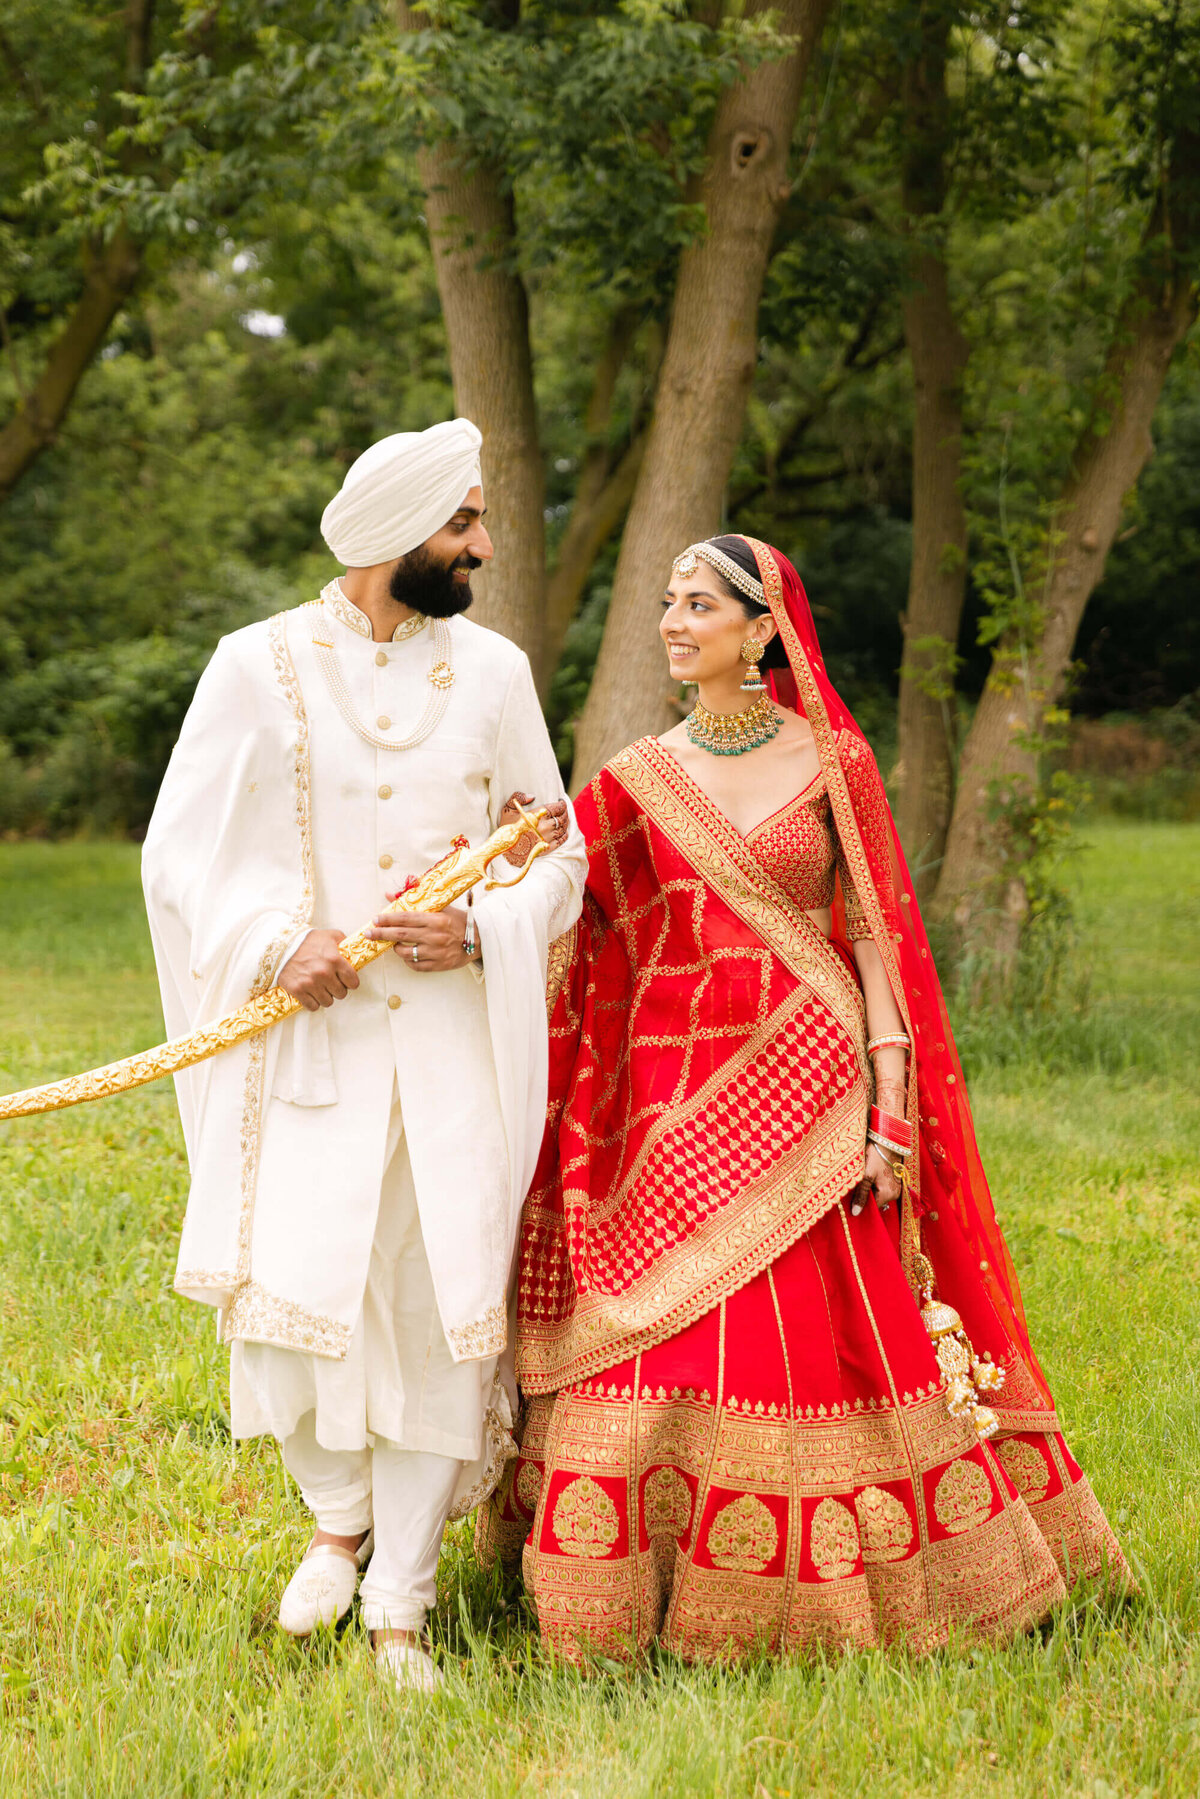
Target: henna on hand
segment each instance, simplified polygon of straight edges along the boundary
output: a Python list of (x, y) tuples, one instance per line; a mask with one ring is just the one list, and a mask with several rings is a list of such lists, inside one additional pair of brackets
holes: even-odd
[[(552, 850), (565, 839), (568, 827), (567, 806), (563, 799), (547, 803), (547, 816), (539, 822), (538, 833)], [(509, 798), (501, 811), (499, 821), (501, 825), (517, 821), (518, 805), (526, 810), (535, 807), (537, 803), (532, 795), (517, 789)], [(534, 848), (533, 832), (526, 832), (506, 854), (506, 859), (513, 867), (522, 867)]]

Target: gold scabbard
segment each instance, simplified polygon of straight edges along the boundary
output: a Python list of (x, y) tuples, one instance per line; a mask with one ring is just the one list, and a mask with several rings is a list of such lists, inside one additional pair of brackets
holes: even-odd
[[(201, 1062), (278, 1023), (301, 1009), (300, 1002), (275, 985), (223, 1018), (175, 1040), (81, 1074), (0, 1097), (0, 1120), (64, 1108), (131, 1090)], [(451, 852), (408, 887), (384, 910), (394, 914), (443, 911), (483, 879), (491, 862), (514, 847), (546, 815), (546, 807), (531, 814), (521, 810), (519, 819), (501, 827), (477, 850), (471, 850), (465, 839), (457, 839)], [(392, 948), (390, 942), (372, 939), (366, 926), (340, 944), (341, 955), (358, 971)], [(537, 857), (550, 848), (540, 836), (513, 882), (488, 882), (486, 886), (517, 885)]]

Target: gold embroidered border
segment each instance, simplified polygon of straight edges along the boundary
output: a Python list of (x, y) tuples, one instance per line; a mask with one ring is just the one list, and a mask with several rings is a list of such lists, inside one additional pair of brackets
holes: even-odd
[[(296, 731), (293, 759), (294, 808), (299, 840), (303, 894), (294, 915), (264, 952), (256, 975), (253, 996), (266, 990), (270, 984), (280, 955), (293, 934), (311, 921), (315, 888), (311, 825), (311, 775), (309, 726), (302, 691), (287, 639), (287, 614), (279, 613), (268, 622), (268, 636), (275, 677), (292, 710)], [(250, 1282), (252, 1229), (258, 1178), (266, 1039), (264, 1032), (250, 1040), (244, 1088), (240, 1140), (242, 1160), (241, 1185), (242, 1201), (238, 1226), (238, 1283)], [(230, 1309), (231, 1316), (237, 1307), (238, 1295), (235, 1291)]]
[(177, 1272), (174, 1278), (173, 1285), (176, 1290), (181, 1292), (190, 1287), (232, 1291), (239, 1281), (236, 1272), (186, 1270)]
[[(336, 579), (322, 590), (321, 599), (327, 609), (351, 630), (361, 637), (369, 640), (373, 640), (373, 628), (370, 620), (360, 609), (347, 599), (340, 586), (340, 580)], [(420, 634), (426, 627), (428, 620), (424, 615), (417, 614), (404, 621), (394, 629), (391, 641), (396, 644), (406, 641)]]
[[(733, 1058), (716, 1068), (706, 1081), (683, 1103), (664, 1106), (642, 1142), (625, 1177), (610, 1195), (598, 1201), (593, 1194), (587, 1194), (589, 1219), (594, 1222), (606, 1221), (627, 1202), (633, 1188), (643, 1177), (648, 1163), (661, 1151), (667, 1139), (686, 1125), (700, 1129), (704, 1112), (718, 1099), (728, 1102), (730, 1089), (738, 1086), (742, 1072), (753, 1067), (767, 1051), (777, 1047), (786, 1030), (813, 1002), (800, 991), (789, 994), (743, 1042), (737, 1054), (737, 1067), (733, 1067)], [(561, 1175), (564, 1191), (577, 1198), (584, 1190), (567, 1185), (571, 1177), (582, 1161), (577, 1154), (563, 1164)], [(865, 1143), (866, 1115), (864, 1102), (863, 1134)]]
[(578, 937), (578, 920), (567, 931), (553, 940), (549, 946), (547, 970), (546, 993), (547, 1019), (552, 1018), (559, 994), (567, 976), (575, 950)]
[[(278, 1317), (282, 1334), (277, 1338), (256, 1336), (251, 1340), (276, 1341), (283, 1347), (314, 1347), (317, 1339), (341, 1342), (341, 1347), (317, 1352), (344, 1357), (350, 1334), (345, 1327), (265, 1294), (251, 1279), (251, 1247), (260, 1155), (266, 1032), (253, 1036), (248, 1043), (239, 1139), (241, 1153), (240, 1204), (237, 1231), (237, 1269), (235, 1274), (190, 1270), (177, 1274), (175, 1285), (233, 1289), (223, 1323), (224, 1340), (247, 1334), (232, 1320)], [(311, 921), (315, 891), (311, 819), (311, 770), (309, 725), (302, 690), (287, 639), (287, 613), (272, 616), (267, 627), (274, 676), (292, 711), (296, 731), (293, 755), (294, 812), (299, 840), (302, 892), (296, 911), (264, 950), (254, 976), (251, 998), (269, 989), (280, 957), (290, 938)], [(345, 1342), (336, 1336), (344, 1331)]]
[(490, 1355), (503, 1353), (507, 1345), (507, 1309), (504, 1301), (499, 1301), (479, 1319), (462, 1326), (446, 1328), (445, 1334), (456, 1360), (483, 1359)]
[[(759, 568), (766, 598), (797, 682), (798, 693), (817, 746), (839, 838), (872, 938), (881, 956), (896, 1003), (910, 1037), (915, 1041), (894, 940), (880, 905), (837, 747), (837, 740), (807, 658), (783, 603), (781, 573), (768, 544), (746, 537)], [(907, 1113), (913, 1128), (913, 1147), (909, 1170), (914, 1189), (920, 1189), (917, 1079), (909, 1081)]]
[(479, 1480), (460, 1498), (455, 1501), (448, 1514), (448, 1522), (459, 1521), (488, 1500), (500, 1484), (507, 1468), (519, 1455), (518, 1446), (504, 1421), (501, 1405), (504, 1394), (498, 1370), (494, 1375), (483, 1423), (484, 1465)]
[[(643, 1391), (635, 1414), (629, 1389), (608, 1403), (564, 1391), (553, 1403), (544, 1447), (528, 1433), (521, 1453), (546, 1466), (525, 1561), (527, 1584), (535, 1591), (542, 1632), (572, 1661), (591, 1650), (628, 1657), (655, 1638), (688, 1660), (743, 1654), (757, 1646), (775, 1652), (891, 1643), (930, 1651), (959, 1630), (973, 1639), (1002, 1640), (1043, 1617), (1065, 1592), (1052, 1556), (1026, 1506), (989, 1489), (988, 1514), (965, 1530), (934, 1541), (915, 1527), (929, 1475), (966, 1466), (988, 1484), (974, 1456), (975, 1436), (948, 1418), (939, 1394), (913, 1407), (905, 1420), (891, 1412), (805, 1427), (788, 1456), (786, 1419), (730, 1417), (719, 1371), (717, 1402), (661, 1404)], [(601, 1543), (590, 1555), (543, 1551), (546, 1495), (568, 1491), (574, 1477), (625, 1485), (629, 1548), (618, 1558)], [(791, 1552), (780, 1575), (763, 1574), (775, 1516), (769, 1501), (786, 1498)], [(706, 1540), (713, 1567), (698, 1564), (689, 1526), (707, 1516), (713, 1491), (737, 1496), (710, 1519)], [(715, 1554), (714, 1533), (736, 1520), (749, 1527), (732, 1546), (736, 1558)], [(672, 1514), (651, 1529), (652, 1481)], [(875, 1484), (880, 1478), (903, 1485), (912, 1503)], [(802, 1544), (806, 1543), (817, 1575), (799, 1573)], [(519, 1537), (526, 1524), (513, 1512), (508, 1528)], [(649, 1549), (638, 1548), (640, 1518), (650, 1537)], [(911, 1444), (920, 1443), (914, 1471)]]
[[(578, 1294), (574, 1315), (566, 1325), (542, 1326), (535, 1320), (523, 1320), (517, 1348), (517, 1372), (523, 1389), (540, 1395), (580, 1381), (674, 1335), (769, 1266), (857, 1183), (863, 1173), (863, 1103), (852, 1094), (840, 1109), (849, 1116), (829, 1115), (806, 1141), (803, 1167), (792, 1162), (724, 1207), (625, 1292), (613, 1295), (591, 1291)], [(564, 1203), (579, 1204), (587, 1198), (582, 1192), (564, 1192)]]
[(223, 1314), (222, 1323), (222, 1341), (239, 1340), (258, 1342), (343, 1360), (349, 1347), (351, 1329), (333, 1318), (309, 1312), (296, 1303), (272, 1294), (252, 1279), (239, 1284)]

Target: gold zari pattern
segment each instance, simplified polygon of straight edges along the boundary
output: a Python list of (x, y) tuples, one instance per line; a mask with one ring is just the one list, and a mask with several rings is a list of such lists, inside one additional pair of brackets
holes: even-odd
[(561, 1547), (566, 1554), (577, 1557), (598, 1558), (608, 1555), (619, 1534), (618, 1515), (613, 1501), (594, 1480), (585, 1475), (575, 1480), (563, 1490), (554, 1508), (552, 1527)]
[(490, 1355), (503, 1353), (507, 1345), (507, 1310), (503, 1301), (496, 1303), (483, 1317), (466, 1325), (447, 1329), (445, 1334), (456, 1359), (484, 1359)]

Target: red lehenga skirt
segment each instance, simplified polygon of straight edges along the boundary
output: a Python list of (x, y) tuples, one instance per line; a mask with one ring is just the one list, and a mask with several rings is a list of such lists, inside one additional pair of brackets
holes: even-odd
[(592, 1652), (630, 1658), (655, 1639), (686, 1658), (900, 1643), (925, 1651), (960, 1636), (1002, 1639), (1042, 1620), (1081, 1574), (1127, 1584), (1125, 1560), (1085, 1478), (1059, 1433), (1021, 1431), (980, 1443), (972, 1423), (951, 1417), (932, 1346), (901, 1268), (894, 1232), (870, 1203), (857, 1218), (839, 1203), (766, 1270), (677, 1335), (586, 1382), (528, 1402), (517, 1459), (478, 1521), (480, 1550), (513, 1561), (524, 1543), (524, 1575), (545, 1638), (571, 1660)]

